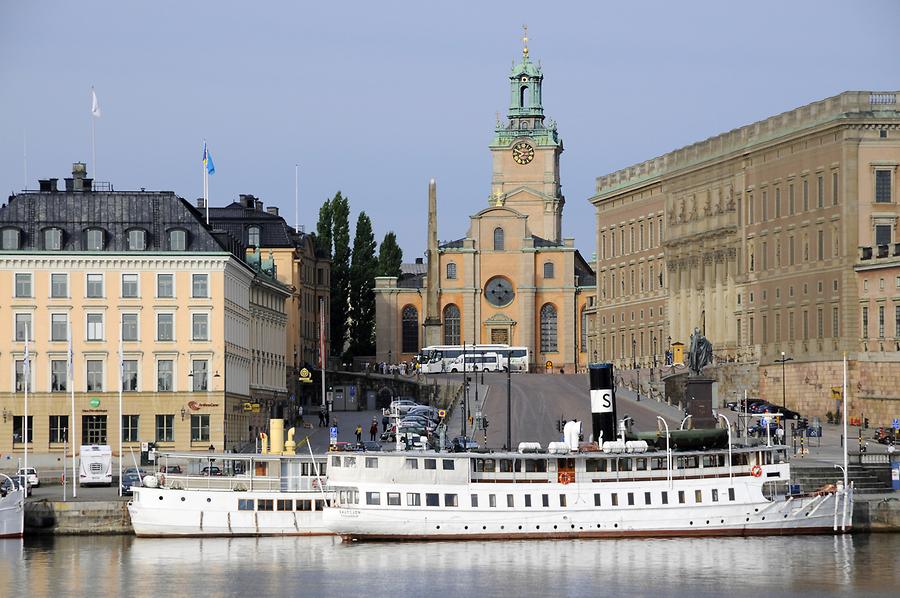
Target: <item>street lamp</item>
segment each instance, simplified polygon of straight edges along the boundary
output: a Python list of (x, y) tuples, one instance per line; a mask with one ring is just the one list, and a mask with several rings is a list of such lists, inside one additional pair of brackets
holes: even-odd
[(670, 434), (668, 425), (665, 419), (660, 416), (657, 416), (658, 421), (659, 421), (665, 426), (666, 436), (666, 444), (667, 466), (667, 479), (669, 483), (670, 489), (672, 486), (672, 472), (671, 459), (670, 438)]
[(780, 363), (782, 366), (782, 377), (783, 397), (782, 406), (786, 411), (786, 396), (785, 392), (786, 388), (785, 381), (785, 364), (787, 361), (791, 361), (794, 359), (791, 357), (786, 357), (784, 350), (781, 353), (781, 358), (774, 360), (776, 363)]
[(723, 414), (717, 412), (717, 417), (722, 418), (725, 422), (728, 435), (729, 464), (728, 464), (730, 481), (733, 481), (732, 464), (732, 443), (731, 426), (729, 421), (727, 417)]
[(680, 427), (679, 429), (682, 430), (684, 429), (684, 426), (688, 419), (692, 418), (692, 415), (686, 415), (681, 422)]
[(636, 340), (632, 335), (632, 351), (633, 365), (633, 369), (637, 369), (636, 354)]

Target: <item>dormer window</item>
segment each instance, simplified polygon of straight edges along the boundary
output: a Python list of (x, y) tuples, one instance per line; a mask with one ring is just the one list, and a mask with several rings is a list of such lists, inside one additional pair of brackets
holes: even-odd
[(98, 228), (92, 228), (85, 231), (85, 249), (89, 251), (103, 251), (105, 244), (105, 230)]
[(248, 228), (248, 246), (255, 247), (260, 247), (260, 228), (256, 226), (252, 226)]
[(44, 250), (61, 250), (63, 243), (63, 233), (62, 229), (53, 227), (43, 230), (43, 240)]
[(19, 229), (15, 228), (4, 228), (2, 231), (2, 250), (17, 250), (21, 248), (21, 234)]
[(141, 229), (132, 229), (127, 232), (127, 247), (129, 251), (142, 251), (146, 249), (147, 245), (147, 234), (145, 230)]
[(173, 251), (182, 251), (186, 250), (187, 240), (187, 232), (182, 229), (175, 229), (168, 231), (169, 250)]

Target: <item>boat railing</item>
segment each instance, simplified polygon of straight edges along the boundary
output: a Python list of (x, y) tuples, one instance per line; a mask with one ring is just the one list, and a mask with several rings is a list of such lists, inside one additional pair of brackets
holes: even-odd
[(164, 480), (163, 486), (168, 489), (183, 490), (239, 491), (281, 491), (281, 478), (273, 477), (238, 475), (232, 476), (210, 476), (166, 474)]

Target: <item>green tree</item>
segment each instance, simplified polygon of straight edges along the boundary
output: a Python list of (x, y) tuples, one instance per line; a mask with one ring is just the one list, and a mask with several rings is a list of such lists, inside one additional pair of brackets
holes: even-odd
[(349, 352), (355, 356), (371, 356), (375, 354), (375, 305), (374, 280), (378, 273), (379, 264), (375, 254), (376, 246), (371, 220), (365, 212), (361, 212), (357, 220), (352, 252), (352, 261), (350, 271), (350, 339)]
[(330, 202), (331, 228), (331, 236), (333, 247), (331, 272), (330, 307), (331, 355), (342, 355), (347, 338), (347, 324), (349, 307), (350, 249), (349, 216), (349, 201), (338, 192)]
[(317, 225), (316, 243), (316, 247), (318, 251), (326, 255), (331, 256), (332, 252), (332, 213), (330, 200), (326, 199), (321, 207), (319, 211), (319, 217)]
[(379, 248), (378, 263), (378, 276), (384, 276), (399, 277), (401, 273), (401, 267), (403, 255), (402, 250), (398, 245), (395, 233), (390, 230), (385, 236)]

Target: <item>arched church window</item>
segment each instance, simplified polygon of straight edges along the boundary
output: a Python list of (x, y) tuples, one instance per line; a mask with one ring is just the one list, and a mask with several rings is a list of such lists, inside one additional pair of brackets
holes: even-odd
[(553, 304), (547, 303), (541, 308), (540, 315), (540, 340), (541, 352), (545, 353), (558, 351), (557, 334), (557, 309)]
[(457, 279), (457, 270), (455, 262), (449, 262), (446, 267), (446, 279)]
[(419, 329), (418, 314), (418, 310), (413, 305), (406, 305), (402, 311), (402, 332), (401, 337), (402, 345), (401, 349), (403, 353), (416, 353), (419, 347), (418, 336)]
[(520, 87), (520, 107), (525, 108), (530, 105), (530, 99), (529, 88), (526, 84)]
[(443, 312), (444, 330), (444, 345), (460, 345), (460, 310), (455, 304), (450, 304), (445, 307)]
[(553, 262), (544, 262), (543, 271), (543, 275), (545, 279), (550, 279), (554, 278), (554, 266)]
[(496, 251), (500, 251), (504, 250), (504, 230), (500, 227), (496, 227), (493, 232), (494, 250)]

